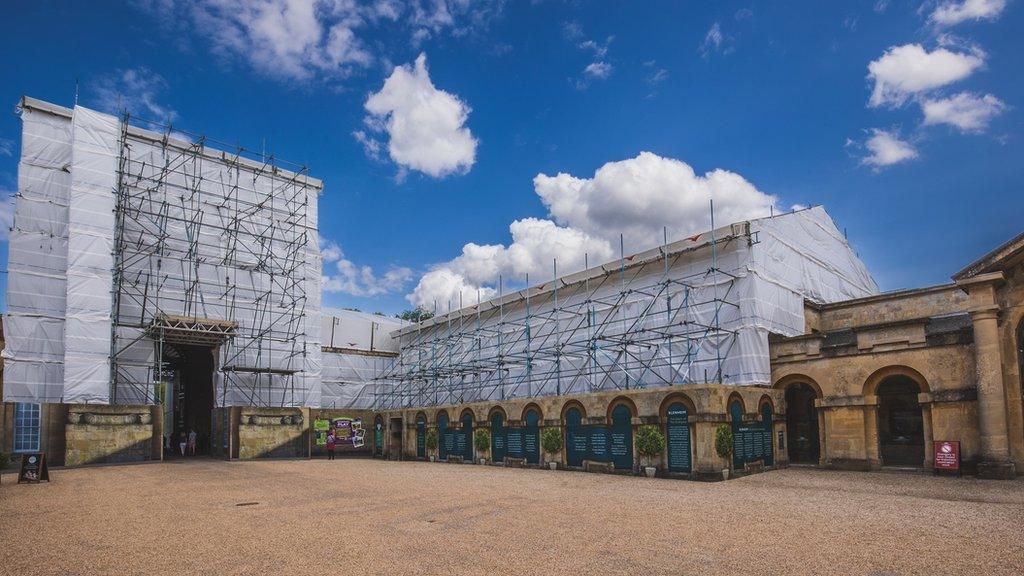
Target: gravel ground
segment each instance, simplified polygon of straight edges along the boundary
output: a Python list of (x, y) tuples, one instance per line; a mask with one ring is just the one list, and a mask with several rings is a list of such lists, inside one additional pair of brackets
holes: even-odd
[(999, 482), (894, 474), (845, 473), (793, 468), (715, 484), (570, 472), (369, 460), (232, 462), (199, 460), (183, 462), (51, 471), (51, 484), (14, 485), (15, 475), (6, 473), (0, 486), (0, 574), (80, 575), (91, 574), (471, 574), (585, 573), (660, 574), (861, 574), (882, 576), (912, 574), (1024, 574), (1024, 481)]

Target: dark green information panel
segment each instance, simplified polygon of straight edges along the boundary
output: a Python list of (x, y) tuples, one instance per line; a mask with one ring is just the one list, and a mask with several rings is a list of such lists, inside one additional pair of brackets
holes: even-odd
[(731, 408), (733, 419), (733, 458), (735, 468), (741, 468), (746, 463), (761, 460), (767, 466), (773, 465), (772, 424), (772, 408), (767, 404), (763, 406), (761, 422), (739, 423), (738, 410)]
[(687, 408), (684, 404), (676, 402), (670, 405), (667, 411), (666, 425), (667, 433), (668, 471), (678, 473), (691, 473), (691, 442)]
[(383, 429), (383, 423), (379, 419), (375, 422), (374, 429), (374, 448), (377, 456), (383, 456), (383, 438), (384, 434)]
[(442, 412), (438, 417), (439, 451), (439, 460), (447, 460), (448, 455), (451, 451), (454, 443), (454, 439), (448, 426), (448, 416)]
[(425, 433), (426, 435), (426, 422), (422, 420), (417, 420), (416, 425), (416, 436), (417, 458), (426, 459)]
[(507, 451), (507, 433), (503, 423), (503, 416), (499, 413), (494, 413), (491, 418), (491, 457), (493, 462), (503, 462)]

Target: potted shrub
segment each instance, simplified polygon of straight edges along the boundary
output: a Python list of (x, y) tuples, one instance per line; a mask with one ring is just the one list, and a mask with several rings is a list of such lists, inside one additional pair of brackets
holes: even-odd
[(665, 448), (665, 436), (657, 426), (648, 424), (639, 427), (636, 436), (636, 442), (637, 450), (641, 456), (644, 467), (644, 471), (647, 477), (654, 477), (656, 473), (655, 459), (661, 456)]
[[(541, 442), (543, 450), (551, 458), (562, 449), (563, 439), (561, 429), (556, 427), (550, 427), (543, 430), (541, 436)], [(557, 470), (558, 462), (552, 459), (548, 463), (551, 470)]]
[[(479, 454), (484, 454), (489, 452), (491, 440), (490, 437), (490, 432), (485, 428), (478, 428), (474, 433), (473, 440), (474, 446)], [(481, 465), (485, 465), (487, 461), (486, 457), (481, 457), (479, 461)]]
[(427, 431), (425, 437), (425, 446), (428, 452), (430, 462), (435, 462), (435, 454), (438, 447), (438, 432), (436, 428), (432, 428)]
[[(717, 454), (721, 457), (726, 459), (731, 467), (731, 457), (733, 449), (733, 434), (730, 426), (726, 424), (721, 424), (716, 428), (715, 437), (715, 449)], [(730, 468), (726, 467), (722, 471), (723, 480), (729, 479)]]

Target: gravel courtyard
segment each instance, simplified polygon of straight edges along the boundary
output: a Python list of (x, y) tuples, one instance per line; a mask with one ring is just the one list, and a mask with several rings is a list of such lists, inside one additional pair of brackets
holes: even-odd
[(15, 485), (16, 475), (6, 474), (0, 487), (0, 574), (119, 574), (528, 574), (533, 573), (592, 574), (1020, 574), (1024, 573), (1024, 482), (960, 480), (918, 475), (843, 473), (794, 468), (715, 484), (577, 473), (443, 464), (382, 462), (372, 460), (231, 462), (200, 460), (183, 462), (52, 471), (50, 485)]

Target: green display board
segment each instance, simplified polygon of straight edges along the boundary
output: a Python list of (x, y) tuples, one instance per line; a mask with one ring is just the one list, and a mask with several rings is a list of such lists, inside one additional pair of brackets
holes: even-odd
[(315, 445), (320, 446), (325, 446), (330, 426), (330, 421), (327, 420), (318, 419), (314, 421)]
[(426, 433), (426, 422), (422, 417), (418, 417), (416, 423), (416, 441), (417, 457), (421, 459), (426, 459), (427, 454), (426, 453), (425, 439)]
[(438, 417), (437, 421), (438, 423), (439, 445), (438, 447), (440, 460), (447, 460), (448, 454), (452, 451), (453, 443), (452, 431), (449, 427), (448, 417), (446, 413), (441, 413)]
[(504, 425), (504, 420), (503, 415), (499, 412), (495, 412), (491, 417), (491, 457), (493, 462), (503, 462), (506, 455), (507, 445), (507, 431)]
[(631, 415), (627, 407), (619, 406), (612, 413), (612, 425), (581, 425), (582, 417), (576, 409), (570, 409), (566, 415), (567, 432), (566, 439), (567, 460), (568, 466), (582, 467), (583, 460), (612, 463), (616, 469), (629, 470), (633, 468), (633, 445)]
[(540, 432), (540, 415), (538, 411), (531, 409), (525, 413), (525, 429), (523, 435), (523, 456), (526, 460), (528, 464), (540, 464), (540, 458), (539, 436)]
[(766, 403), (762, 408), (762, 418), (760, 422), (742, 422), (742, 411), (738, 403), (734, 403), (730, 408), (733, 431), (733, 463), (735, 468), (739, 469), (749, 462), (761, 461), (767, 466), (773, 466), (772, 421), (772, 407)]
[(378, 456), (383, 456), (383, 438), (384, 440), (383, 424), (382, 420), (378, 418), (375, 422), (374, 429), (374, 444), (375, 454)]
[(679, 401), (670, 405), (667, 410), (666, 417), (668, 465), (668, 471), (676, 473), (690, 473), (692, 468), (691, 455), (691, 441), (688, 417), (688, 411), (685, 405)]

